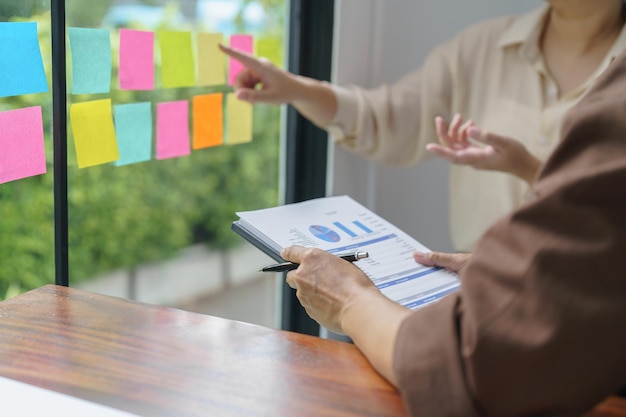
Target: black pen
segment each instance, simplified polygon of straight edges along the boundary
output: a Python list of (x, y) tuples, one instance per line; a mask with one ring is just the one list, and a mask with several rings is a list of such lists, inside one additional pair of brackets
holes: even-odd
[[(266, 272), (281, 272), (293, 270), (297, 268), (300, 264), (289, 262), (285, 262), (266, 266), (259, 271)], [(352, 253), (341, 254), (336, 255), (343, 259), (350, 262), (354, 262), (368, 257), (369, 256), (368, 252), (354, 252)]]

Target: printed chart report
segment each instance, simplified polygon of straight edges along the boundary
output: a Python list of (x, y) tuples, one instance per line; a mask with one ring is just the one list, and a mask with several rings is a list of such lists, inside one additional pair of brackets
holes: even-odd
[(357, 251), (367, 251), (370, 257), (353, 263), (367, 275), (386, 296), (400, 304), (412, 309), (416, 309), (441, 298), (459, 288), (460, 282), (456, 274), (440, 268), (427, 267), (417, 263), (412, 256), (413, 250), (430, 251), (426, 247), (390, 223), (346, 195), (316, 199), (256, 211), (238, 212), (239, 220), (233, 223), (232, 229), (277, 261), (282, 261), (278, 253), (284, 247), (295, 245), (320, 248), (331, 253), (341, 253)]

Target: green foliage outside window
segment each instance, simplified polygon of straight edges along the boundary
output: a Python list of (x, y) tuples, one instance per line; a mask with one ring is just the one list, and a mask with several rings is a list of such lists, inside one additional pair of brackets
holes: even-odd
[[(221, 251), (243, 242), (230, 229), (230, 223), (236, 218), (235, 211), (254, 209), (274, 205), (278, 202), (279, 108), (271, 106), (254, 106), (254, 141), (249, 144), (217, 147), (195, 151), (188, 157), (142, 163), (121, 167), (105, 165), (79, 170), (74, 163), (72, 136), (68, 140), (69, 229), (70, 284), (113, 269), (133, 268), (141, 264), (174, 257), (179, 250), (194, 244), (202, 243)], [(40, 104), (43, 108), (48, 164), (48, 174), (0, 185), (0, 297), (54, 282), (54, 261), (52, 135), (51, 94), (37, 94), (0, 99), (0, 111)], [(49, 2), (16, 0), (4, 1), (0, 7), (0, 19), (15, 21), (37, 21), (48, 81), (51, 87), (51, 59)], [(145, 101), (157, 102), (180, 99), (190, 99), (193, 95), (230, 90), (227, 86), (211, 88), (195, 88), (163, 90), (152, 92), (131, 92), (112, 89), (110, 96), (115, 104)], [(106, 12), (110, 1), (86, 2), (82, 0), (67, 1), (69, 27), (74, 25), (69, 16), (88, 22), (88, 17)], [(267, 0), (261, 2), (271, 16), (284, 16), (284, 0)], [(267, 34), (282, 39), (284, 21), (278, 20), (267, 27)], [(68, 94), (68, 100), (79, 102), (105, 97), (101, 95), (73, 97)], [(102, 11), (89, 10), (95, 2), (103, 7)], [(112, 79), (117, 80), (115, 67)]]

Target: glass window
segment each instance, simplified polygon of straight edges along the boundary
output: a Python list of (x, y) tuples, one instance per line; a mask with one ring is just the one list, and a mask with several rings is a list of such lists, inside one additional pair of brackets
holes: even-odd
[[(253, 139), (250, 143), (224, 144), (196, 149), (179, 141), (186, 136), (194, 143), (196, 123), (205, 117), (216, 120), (218, 107), (223, 113), (223, 138), (239, 129), (228, 103), (232, 89), (224, 83), (201, 85), (199, 71), (191, 84), (180, 80), (183, 64), (167, 68), (167, 49), (161, 49), (166, 38), (178, 45), (174, 55), (188, 49), (190, 38), (194, 69), (199, 65), (197, 46), (201, 34), (221, 33), (226, 44), (232, 35), (252, 35), (256, 52), (281, 64), (285, 32), (286, 0), (274, 0), (100, 1), (66, 0), (68, 35), (68, 137), (69, 270), (71, 286), (108, 294), (276, 327), (276, 277), (272, 274), (264, 275), (255, 271), (271, 260), (229, 229), (237, 211), (250, 210), (279, 204), (280, 107), (255, 105), (252, 112)], [(129, 29), (154, 35), (154, 89), (121, 88), (120, 64), (124, 59), (120, 53), (121, 32)], [(84, 140), (95, 130), (98, 141), (106, 142), (110, 128), (112, 118), (120, 153), (120, 136), (135, 139), (146, 136), (145, 119), (149, 121), (152, 150), (149, 160), (119, 166), (112, 162), (99, 163), (110, 148), (96, 148)], [(104, 49), (84, 47), (108, 38), (110, 42), (111, 79), (109, 91), (101, 92), (96, 86)], [(210, 113), (194, 113), (197, 97), (222, 94), (223, 102)], [(177, 142), (176, 149), (167, 148), (164, 138)], [(82, 72), (86, 67), (92, 72), (86, 78)], [(138, 47), (135, 57), (147, 51)], [(143, 131), (132, 123), (143, 125)]]
[(51, 75), (50, 1), (3, 0), (0, 4), (0, 23), (3, 55), (1, 59), (2, 77), (0, 89), (0, 300), (43, 285), (54, 283), (54, 222), (51, 117), (52, 97), (50, 92)]

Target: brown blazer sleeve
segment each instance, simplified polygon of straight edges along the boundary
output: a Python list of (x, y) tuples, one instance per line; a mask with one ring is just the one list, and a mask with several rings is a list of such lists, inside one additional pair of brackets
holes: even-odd
[(402, 395), (412, 416), (442, 417), (451, 416), (578, 416), (608, 395), (626, 386), (626, 55), (622, 54), (609, 68), (591, 91), (568, 115), (564, 123), (562, 142), (544, 167), (535, 186), (538, 198), (495, 224), (479, 241), (471, 261), (462, 272), (462, 287), (459, 292), (413, 313), (402, 323), (396, 342), (394, 368)]

